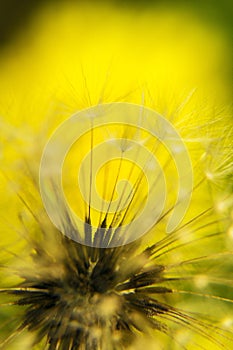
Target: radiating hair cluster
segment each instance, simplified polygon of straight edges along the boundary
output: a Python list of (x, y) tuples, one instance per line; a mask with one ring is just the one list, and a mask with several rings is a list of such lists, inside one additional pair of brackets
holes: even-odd
[(2, 52), (0, 70), (1, 79), (0, 104), (1, 149), (0, 222), (1, 247), (0, 258), (0, 350), (122, 350), (163, 349), (212, 350), (233, 348), (233, 280), (232, 276), (233, 256), (233, 198), (232, 194), (233, 182), (233, 133), (228, 81), (220, 68), (227, 66), (228, 46), (221, 34), (184, 10), (171, 12), (168, 8), (137, 12), (123, 11), (114, 6), (96, 5), (92, 7), (65, 1), (60, 7), (46, 7), (28, 29), (34, 34), (21, 38)]
[[(161, 348), (167, 347), (191, 349), (200, 348), (230, 348), (233, 340), (231, 326), (231, 297), (232, 281), (229, 273), (232, 262), (232, 252), (227, 249), (227, 229), (230, 224), (228, 203), (230, 194), (225, 194), (217, 206), (217, 200), (212, 202), (208, 188), (211, 184), (203, 169), (203, 176), (198, 176), (194, 184), (191, 205), (180, 224), (169, 233), (166, 231), (169, 218), (179, 202), (167, 200), (162, 212), (150, 229), (139, 238), (129, 243), (121, 240), (121, 245), (111, 247), (111, 242), (115, 242), (122, 229), (120, 219), (113, 232), (110, 229), (114, 213), (106, 211), (98, 214), (94, 211), (88, 209), (92, 204), (90, 195), (83, 216), (83, 226), (77, 226), (68, 207), (61, 204), (55, 185), (54, 189), (57, 200), (56, 213), (63, 225), (61, 233), (50, 221), (40, 199), (38, 177), (34, 177), (35, 170), (30, 163), (30, 159), (26, 159), (21, 166), (24, 174), (22, 184), (15, 192), (21, 207), (18, 217), (18, 234), (20, 238), (12, 253), (14, 257), (2, 266), (6, 287), (2, 286), (1, 293), (3, 299), (2, 308), (11, 306), (15, 311), (2, 327), (6, 338), (2, 340), (1, 348), (6, 348), (24, 334), (31, 334), (29, 348), (44, 348), (50, 350), (63, 350), (140, 349), (145, 345)], [(108, 198), (113, 198), (119, 176), (116, 171), (116, 163), (112, 167), (108, 162), (108, 171), (102, 174), (103, 185), (108, 182)], [(140, 212), (140, 198), (144, 198), (144, 188), (137, 185), (142, 178), (135, 162), (130, 168), (130, 179), (135, 168), (137, 174), (132, 193), (137, 195), (136, 210)], [(122, 128), (116, 141), (132, 137), (132, 133), (128, 126)], [(168, 155), (163, 167), (163, 172), (169, 171), (169, 178), (172, 179), (172, 158)], [(91, 163), (85, 174), (85, 185), (90, 189)], [(6, 274), (18, 276), (14, 282), (7, 282)], [(164, 155), (164, 150), (157, 145), (155, 154), (159, 159), (159, 151)], [(194, 172), (203, 165), (201, 158), (193, 168)], [(130, 164), (117, 162), (117, 170)], [(129, 228), (134, 219), (134, 215), (129, 217), (127, 224)], [(96, 243), (105, 240), (105, 247), (100, 247)], [(93, 143), (86, 142), (85, 147), (94, 147)], [(202, 195), (206, 196), (206, 204), (197, 201), (204, 201)], [(80, 237), (84, 237), (83, 243), (79, 242)], [(82, 205), (81, 197), (77, 204)], [(10, 254), (6, 249), (6, 258)], [(127, 229), (122, 232), (127, 236)], [(7, 328), (11, 332), (7, 336)], [(131, 200), (128, 205), (131, 210)], [(124, 190), (120, 196), (124, 197)], [(96, 228), (96, 221), (100, 226)], [(27, 188), (22, 188), (27, 183)]]

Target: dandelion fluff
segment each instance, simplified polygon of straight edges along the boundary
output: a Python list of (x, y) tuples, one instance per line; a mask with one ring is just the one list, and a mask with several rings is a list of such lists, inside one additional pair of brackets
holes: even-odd
[[(218, 70), (224, 63), (228, 45), (219, 34), (195, 20), (191, 15), (163, 10), (136, 17), (107, 6), (93, 7), (68, 3), (55, 12), (48, 6), (33, 25), (34, 39), (20, 39), (1, 56), (1, 90), (0, 99), (1, 121), (1, 246), (0, 266), (1, 288), (1, 314), (0, 349), (91, 350), (130, 349), (231, 349), (233, 342), (232, 317), (232, 188), (232, 122), (230, 115), (228, 87)], [(67, 205), (57, 197), (56, 186), (50, 186), (46, 194), (56, 209), (56, 215), (62, 232), (51, 222), (40, 195), (39, 170), (44, 147), (57, 127), (74, 115), (116, 103), (135, 105), (137, 110), (149, 110), (161, 116), (180, 136), (190, 158), (193, 179), (191, 199), (187, 209), (168, 233), (167, 226), (172, 215), (178, 207), (177, 198), (179, 179), (174, 154), (179, 154), (182, 145), (175, 138), (169, 137), (169, 147), (165, 147), (160, 137), (152, 141), (150, 137), (151, 130), (141, 130), (142, 115), (136, 112), (137, 124), (130, 125), (126, 115), (119, 113), (120, 124), (112, 124), (107, 120), (104, 127), (87, 128), (83, 123), (84, 132), (78, 141), (73, 143), (65, 157), (62, 184), (69, 206), (87, 225), (79, 228)], [(156, 205), (163, 203), (162, 209), (152, 226), (136, 239), (107, 247), (112, 238), (107, 235), (111, 227), (117, 229), (122, 220), (118, 214), (118, 200), (122, 200), (121, 214), (125, 212), (125, 224), (130, 225), (145, 206), (145, 199), (150, 191), (154, 197)], [(153, 149), (153, 160), (147, 164), (146, 170), (158, 179), (158, 187), (151, 185), (140, 161), (140, 150)], [(190, 173), (188, 167), (184, 167), (181, 180), (179, 203), (184, 204), (187, 195), (185, 179)], [(57, 173), (56, 163), (49, 162), (46, 175)], [(96, 162), (107, 159), (112, 148), (117, 152), (114, 161)], [(95, 203), (90, 188), (96, 182), (95, 196), (102, 199)], [(167, 186), (165, 199), (161, 191), (163, 181)], [(134, 202), (130, 198), (131, 188), (136, 188)], [(71, 135), (63, 133), (60, 146)], [(183, 34), (182, 39), (174, 28), (174, 22)], [(139, 221), (136, 228), (139, 234), (144, 222)], [(98, 246), (99, 239), (105, 240), (105, 248)], [(88, 123), (96, 123), (93, 115), (88, 118)], [(97, 146), (98, 158), (90, 151)], [(77, 170), (78, 163), (82, 165), (79, 178)], [(82, 200), (86, 196), (91, 208)], [(130, 157), (122, 158), (127, 152), (135, 158)], [(74, 239), (79, 232), (80, 240)], [(95, 167), (90, 167), (91, 159)], [(81, 187), (76, 186), (79, 179)]]

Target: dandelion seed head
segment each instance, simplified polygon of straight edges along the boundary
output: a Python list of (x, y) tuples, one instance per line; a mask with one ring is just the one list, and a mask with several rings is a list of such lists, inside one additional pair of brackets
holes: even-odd
[[(202, 25), (191, 16), (178, 14), (174, 18), (167, 12), (145, 13), (135, 20), (131, 14), (102, 8), (67, 3), (59, 10), (47, 9), (33, 27), (33, 39), (23, 40), (28, 45), (22, 50), (21, 44), (1, 56), (1, 82), (0, 109), (4, 119), (1, 123), (3, 143), (3, 161), (7, 176), (0, 188), (2, 199), (1, 236), (1, 318), (7, 325), (1, 325), (2, 338), (0, 348), (62, 350), (97, 350), (185, 349), (231, 349), (233, 342), (231, 315), (226, 318), (226, 312), (232, 314), (232, 252), (227, 249), (226, 236), (232, 235), (231, 228), (227, 231), (232, 203), (232, 152), (229, 111), (227, 106), (228, 91), (219, 71), (228, 50), (215, 31)], [(46, 182), (47, 198), (51, 200), (49, 209), (59, 222), (59, 230), (49, 219), (39, 193), (39, 166), (44, 147), (53, 136), (56, 128), (70, 120), (71, 128), (60, 133), (59, 141), (48, 149), (46, 166), (43, 173), (47, 179), (60, 171), (60, 165), (53, 159), (69, 140), (73, 142), (61, 162), (63, 166), (62, 180)], [(56, 186), (61, 184), (66, 202), (62, 201)], [(147, 129), (143, 128), (148, 112), (154, 116), (146, 122)], [(26, 337), (19, 346), (14, 342), (22, 336)], [(135, 222), (145, 208), (146, 216)], [(175, 213), (169, 232), (166, 227)], [(5, 187), (12, 183), (12, 190), (9, 194)], [(9, 89), (13, 89), (14, 99), (8, 96)], [(80, 178), (76, 166), (82, 164)], [(188, 180), (194, 174), (191, 188)], [(83, 132), (78, 142), (74, 137)], [(153, 154), (154, 160), (149, 160), (148, 153)], [(148, 194), (152, 199), (146, 207)], [(12, 308), (8, 316), (5, 307)]]

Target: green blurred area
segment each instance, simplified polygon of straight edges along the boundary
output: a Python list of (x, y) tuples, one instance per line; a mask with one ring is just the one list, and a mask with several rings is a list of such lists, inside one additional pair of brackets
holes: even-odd
[(0, 0), (0, 46), (4, 46), (12, 41), (27, 25), (33, 18), (40, 9), (42, 7), (47, 4), (52, 3), (55, 11), (58, 5), (63, 2), (88, 3), (94, 2), (94, 3), (98, 2), (113, 3), (122, 8), (123, 11), (125, 7), (133, 8), (131, 10), (141, 11), (144, 9), (155, 9), (162, 6), (176, 9), (180, 7), (189, 9), (191, 11), (201, 19), (205, 21), (209, 21), (213, 24), (223, 29), (226, 33), (226, 35), (233, 35), (233, 2), (230, 0), (173, 0), (110, 0), (106, 1), (92, 0), (47, 0)]

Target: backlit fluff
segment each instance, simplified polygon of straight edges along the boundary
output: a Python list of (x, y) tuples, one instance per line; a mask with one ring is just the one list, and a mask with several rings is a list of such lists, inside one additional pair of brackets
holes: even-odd
[[(1, 230), (2, 243), (1, 262), (1, 349), (13, 348), (61, 350), (143, 349), (146, 345), (148, 349), (230, 349), (233, 343), (232, 328), (232, 208), (232, 131), (227, 85), (217, 68), (224, 63), (227, 46), (208, 29), (186, 15), (164, 11), (143, 15), (137, 18), (128, 13), (122, 14), (115, 8), (101, 7), (93, 9), (69, 4), (55, 14), (47, 7), (34, 27), (35, 42), (29, 38), (29, 47), (22, 50), (24, 43), (19, 40), (2, 58), (2, 82), (0, 95), (3, 163), (2, 181)], [(174, 209), (175, 197), (172, 186), (175, 181), (175, 167), (167, 152), (158, 148), (156, 155), (163, 163), (163, 170), (170, 187), (168, 199), (162, 215), (148, 234), (132, 243), (120, 247), (103, 249), (82, 245), (66, 237), (57, 230), (48, 218), (40, 197), (38, 178), (40, 160), (44, 146), (55, 127), (75, 113), (85, 108), (109, 102), (128, 102), (150, 107), (172, 123), (184, 140), (192, 160), (194, 179), (194, 188), (189, 209), (179, 227), (167, 235), (166, 227), (170, 213)], [(105, 174), (104, 183), (98, 182), (102, 190), (108, 180), (110, 184), (105, 198), (110, 198), (115, 186), (117, 164)], [(65, 208), (61, 207), (58, 213), (67, 230), (75, 234), (76, 228)], [(110, 127), (106, 133), (113, 141), (116, 136), (132, 137), (132, 130)], [(67, 188), (67, 194), (72, 204), (79, 209), (79, 203), (70, 184)], [(100, 226), (107, 229), (112, 221), (103, 215)], [(83, 220), (91, 225), (95, 212), (83, 216)], [(90, 143), (83, 143), (80, 153), (90, 151)], [(144, 192), (140, 189), (135, 207), (140, 209), (140, 198)], [(72, 152), (67, 165), (71, 169), (75, 158)], [(180, 31), (174, 33), (174, 24), (179, 26)], [(90, 175), (88, 171), (86, 182), (88, 188)]]

